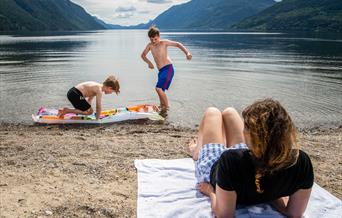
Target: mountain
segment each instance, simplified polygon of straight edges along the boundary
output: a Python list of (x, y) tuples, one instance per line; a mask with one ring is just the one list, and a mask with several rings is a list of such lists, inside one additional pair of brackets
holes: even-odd
[(149, 22), (145, 24), (143, 23), (136, 25), (124, 26), (112, 24), (108, 24), (106, 23), (105, 27), (108, 29), (144, 29), (149, 28), (152, 24)]
[(257, 30), (296, 31), (325, 31), (342, 32), (342, 0), (284, 0), (280, 2), (256, 15), (246, 19), (233, 26), (234, 29)]
[(102, 26), (107, 29), (124, 29), (125, 27), (120, 25), (110, 24), (107, 23), (100, 19), (95, 16), (93, 16), (94, 20)]
[(58, 31), (81, 30), (88, 30), (105, 29), (105, 27), (100, 24), (80, 6), (68, 0), (0, 0), (0, 31)]
[(173, 6), (155, 18), (152, 23), (163, 29), (207, 29), (218, 30), (227, 29), (232, 25), (245, 18), (256, 14), (261, 11), (275, 4), (275, 0), (192, 0), (192, 1), (179, 5)]
[(125, 26), (113, 24), (110, 24), (103, 21), (95, 16), (93, 16), (96, 21), (100, 24), (107, 29), (145, 29), (151, 26), (152, 24), (150, 20), (149, 22), (144, 24), (145, 23), (143, 23), (136, 25)]

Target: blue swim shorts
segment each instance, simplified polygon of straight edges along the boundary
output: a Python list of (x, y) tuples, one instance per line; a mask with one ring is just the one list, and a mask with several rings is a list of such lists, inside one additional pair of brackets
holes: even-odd
[(169, 87), (172, 81), (174, 74), (174, 69), (172, 64), (170, 64), (163, 67), (159, 70), (158, 77), (158, 81), (156, 85), (157, 88), (161, 88), (163, 91), (168, 90)]
[(236, 144), (228, 148), (226, 147), (222, 144), (209, 143), (204, 145), (203, 146), (199, 152), (199, 158), (195, 163), (195, 173), (198, 183), (203, 182), (210, 182), (210, 175), (211, 169), (214, 164), (220, 157), (223, 152), (230, 149), (248, 149), (247, 144), (243, 143)]

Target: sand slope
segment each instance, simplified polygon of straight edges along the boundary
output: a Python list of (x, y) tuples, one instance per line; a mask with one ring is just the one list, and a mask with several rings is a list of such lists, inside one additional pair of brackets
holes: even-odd
[[(190, 157), (187, 151), (187, 145), (189, 141), (195, 134), (195, 130), (162, 124), (153, 124), (139, 121), (130, 123), (101, 126), (34, 126), (1, 124), (0, 131), (0, 193), (0, 217), (136, 217), (137, 174), (133, 164), (134, 159), (154, 158), (167, 159)], [(342, 161), (341, 143), (342, 139), (342, 128), (325, 131), (317, 129), (307, 130), (301, 132), (303, 150), (307, 151), (311, 157), (314, 164), (316, 176), (316, 182), (340, 198), (342, 197), (341, 185), (342, 177), (341, 169)]]

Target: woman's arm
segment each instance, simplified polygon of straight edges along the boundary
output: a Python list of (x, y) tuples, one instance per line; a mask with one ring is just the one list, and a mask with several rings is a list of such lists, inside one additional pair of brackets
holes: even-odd
[(234, 191), (226, 191), (222, 189), (217, 185), (216, 186), (216, 195), (211, 185), (207, 183), (200, 183), (198, 188), (205, 195), (210, 197), (212, 210), (216, 217), (221, 218), (233, 218), (235, 214), (236, 200), (236, 192)]
[(286, 207), (288, 203), (289, 197), (282, 197), (278, 199), (277, 199), (272, 202), (272, 206), (278, 211), (283, 214), (286, 215)]
[(293, 194), (288, 198), (283, 197), (278, 199), (273, 202), (272, 203), (273, 206), (280, 212), (287, 216), (287, 217), (296, 218), (296, 217), (301, 218), (303, 215), (307, 206), (311, 192), (311, 189), (300, 189)]

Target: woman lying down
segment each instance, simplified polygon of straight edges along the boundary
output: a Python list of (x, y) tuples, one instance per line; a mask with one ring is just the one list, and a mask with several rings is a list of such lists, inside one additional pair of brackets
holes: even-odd
[(267, 99), (253, 103), (242, 111), (243, 121), (235, 109), (228, 108), (222, 112), (215, 108), (208, 108), (199, 127), (198, 138), (189, 143), (189, 148), (196, 165), (196, 176), (199, 182), (198, 189), (204, 194), (210, 197), (213, 212), (218, 217), (234, 217), (236, 204), (249, 205), (264, 203), (270, 203), (280, 212), (288, 217), (301, 217), (306, 209), (314, 179), (312, 164), (308, 155), (299, 149), (295, 127), (288, 113), (278, 102), (271, 99)]

